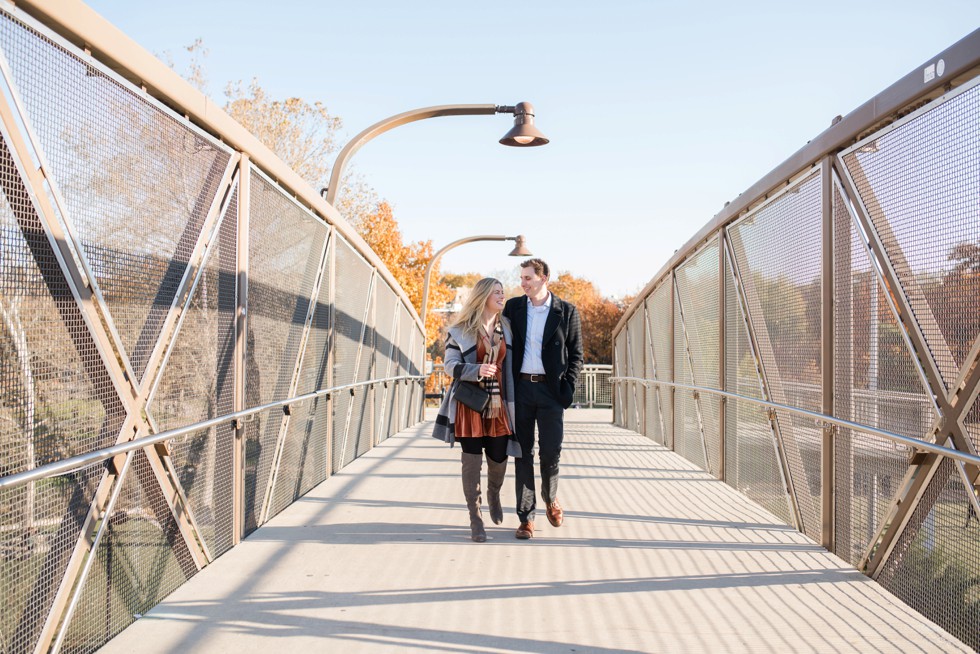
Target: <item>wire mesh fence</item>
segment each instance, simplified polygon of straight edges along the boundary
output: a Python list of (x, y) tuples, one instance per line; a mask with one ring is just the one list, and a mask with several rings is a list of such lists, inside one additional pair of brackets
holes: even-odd
[(116, 57), (110, 66), (19, 8), (0, 7), (0, 101), (3, 118), (0, 152), (0, 592), (0, 652), (94, 651), (207, 564), (338, 469), (421, 416), (421, 324), (407, 297), (374, 253), (314, 191), (281, 171), (282, 163), (250, 148), (248, 139), (193, 122), (178, 97), (154, 97)]
[[(639, 295), (615, 331), (614, 421), (634, 429), (637, 416), (648, 416), (640, 431), (710, 472), (857, 567), (971, 647), (980, 649), (977, 625), (980, 621), (980, 467), (977, 458), (980, 403), (980, 50), (974, 44), (975, 58), (944, 84), (929, 88), (905, 79), (871, 102), (879, 113), (855, 112), (841, 121), (848, 131), (822, 135), (723, 211), (669, 261)], [(635, 329), (636, 318), (645, 315), (649, 328), (644, 334)], [(886, 97), (892, 105), (887, 117), (880, 113)]]

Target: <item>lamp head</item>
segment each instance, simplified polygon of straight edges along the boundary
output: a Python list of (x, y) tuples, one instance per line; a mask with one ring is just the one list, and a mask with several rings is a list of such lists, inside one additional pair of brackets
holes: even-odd
[(519, 147), (530, 147), (544, 145), (550, 142), (534, 125), (534, 109), (532, 103), (520, 102), (514, 108), (514, 126), (498, 141), (504, 145)]
[(522, 235), (518, 235), (512, 240), (515, 240), (515, 246), (508, 256), (519, 257), (524, 257), (533, 256), (533, 253), (526, 248), (525, 241), (525, 237)]

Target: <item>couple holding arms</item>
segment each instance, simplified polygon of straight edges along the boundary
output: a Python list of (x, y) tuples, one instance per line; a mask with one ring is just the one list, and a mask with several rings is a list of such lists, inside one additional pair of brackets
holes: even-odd
[[(533, 459), (535, 432), (537, 426), (542, 494), (549, 523), (558, 528), (563, 522), (563, 510), (557, 498), (560, 454), (563, 437), (563, 410), (571, 405), (576, 381), (584, 362), (580, 320), (576, 307), (548, 292), (550, 269), (541, 259), (531, 259), (521, 263), (521, 286), (526, 295), (506, 301), (502, 283), (487, 277), (477, 283), (448, 332), (443, 368), (453, 381), (440, 407), (432, 435), (451, 444), (460, 443), (462, 486), (469, 513), (472, 541), (485, 542), (486, 534), (483, 522), (481, 480), (484, 454), (487, 461), (487, 498), (491, 520), (498, 525), (504, 520), (499, 493), (507, 470), (507, 456), (515, 456), (517, 513), (520, 523), (514, 537), (525, 540), (533, 537), (536, 497)], [(462, 382), (478, 383), (489, 398), (483, 411), (476, 411), (458, 400), (456, 392)]]

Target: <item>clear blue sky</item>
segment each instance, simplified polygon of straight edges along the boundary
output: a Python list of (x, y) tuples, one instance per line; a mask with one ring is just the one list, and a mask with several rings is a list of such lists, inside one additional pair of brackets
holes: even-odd
[[(206, 60), (212, 95), (220, 102), (225, 82), (256, 77), (272, 96), (321, 100), (343, 120), (346, 139), (380, 119), (412, 108), (449, 103), (534, 103), (539, 127), (553, 142), (543, 148), (513, 149), (496, 144), (512, 122), (507, 115), (440, 118), (406, 125), (375, 139), (354, 156), (353, 165), (393, 207), (407, 240), (432, 239), (437, 248), (457, 238), (477, 234), (526, 234), (529, 247), (556, 269), (592, 279), (604, 294), (618, 296), (640, 290), (677, 248), (732, 199), (824, 129), (835, 115), (848, 112), (980, 26), (979, 0), (771, 2), (670, 2), (650, 1), (486, 3), (454, 2), (337, 2), (206, 0), (148, 3), (125, 0), (91, 0), (90, 5), (151, 53), (175, 52), (200, 37), (211, 52)], [(513, 267), (506, 243), (480, 243), (463, 246), (444, 257), (443, 270), (493, 272)]]

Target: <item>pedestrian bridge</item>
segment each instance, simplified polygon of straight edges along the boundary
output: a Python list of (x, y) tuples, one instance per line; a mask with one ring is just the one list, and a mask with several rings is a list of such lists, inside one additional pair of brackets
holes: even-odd
[(0, 3), (0, 594), (0, 651), (189, 650), (285, 647), (483, 651), (871, 650), (938, 651), (980, 648), (980, 398), (980, 30), (965, 38), (842, 118), (729, 204), (655, 273), (614, 332), (613, 411), (571, 410), (563, 464), (562, 499), (569, 521), (558, 531), (543, 523), (531, 543), (513, 540), (513, 517), (481, 546), (468, 541), (455, 452), (426, 436), (422, 323), (392, 274), (338, 213), (265, 147), (163, 65), (77, 1)]
[(562, 473), (562, 499), (567, 508), (565, 525), (555, 530), (542, 518), (531, 542), (515, 540), (516, 514), (507, 512), (503, 526), (488, 525), (488, 543), (471, 543), (466, 508), (460, 500), (459, 452), (430, 437), (431, 421), (392, 436), (298, 500), (172, 594), (104, 647), (102, 652), (269, 651), (571, 652), (796, 651), (858, 652), (969, 651), (962, 644), (853, 568), (727, 485), (666, 448), (610, 423), (609, 410), (569, 410)]

